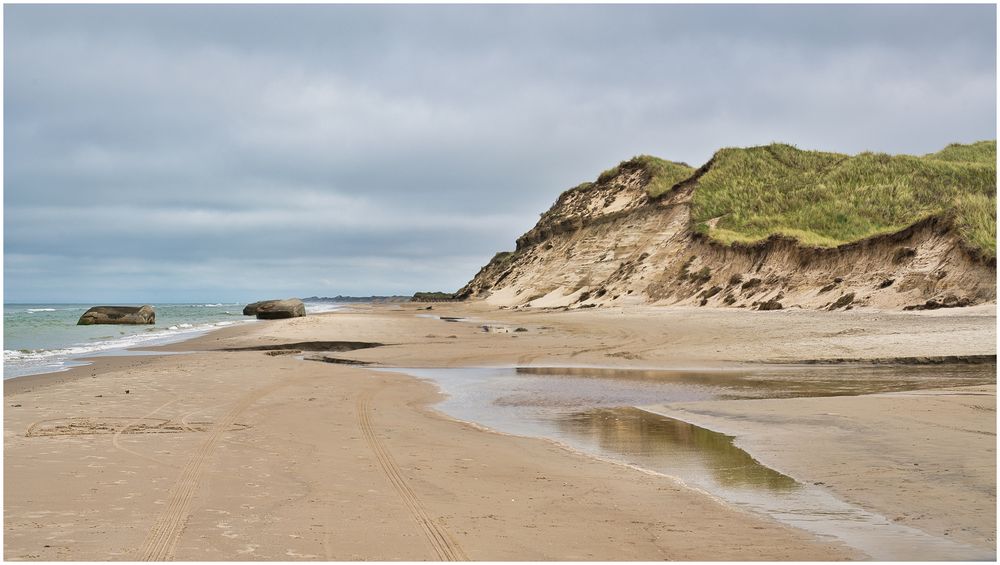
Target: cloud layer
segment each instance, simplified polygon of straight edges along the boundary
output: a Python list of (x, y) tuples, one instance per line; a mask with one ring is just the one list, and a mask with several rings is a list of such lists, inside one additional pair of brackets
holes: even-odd
[(273, 295), (404, 293), (460, 287), (497, 250), (509, 248), (563, 190), (634, 154), (647, 153), (700, 165), (719, 147), (783, 141), (824, 150), (928, 153), (952, 142), (996, 137), (995, 6), (114, 6), (5, 6), (4, 282), (7, 301), (94, 301), (246, 300)]

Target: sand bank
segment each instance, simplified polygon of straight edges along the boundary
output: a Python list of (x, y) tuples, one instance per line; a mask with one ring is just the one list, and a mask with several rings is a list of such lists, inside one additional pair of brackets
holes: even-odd
[[(386, 346), (320, 354), (384, 365), (431, 366), (537, 363), (631, 366), (728, 366), (751, 361), (920, 355), (932, 347), (937, 354), (995, 354), (995, 313), (982, 307), (952, 314), (902, 314), (657, 310), (525, 313), (449, 304), (418, 312), (413, 305), (357, 308), (353, 311), (222, 330), (168, 349), (194, 351), (188, 355), (108, 358), (58, 375), (5, 381), (5, 558), (50, 560), (395, 559), (803, 560), (863, 558), (855, 550), (734, 508), (668, 478), (578, 455), (545, 441), (494, 434), (444, 417), (428, 407), (440, 396), (429, 384), (403, 376), (259, 351), (217, 351), (224, 348), (304, 341), (367, 341)], [(447, 322), (416, 313), (477, 318), (477, 322)], [(957, 501), (948, 499), (931, 509), (946, 518)], [(931, 396), (913, 396), (920, 411)]]

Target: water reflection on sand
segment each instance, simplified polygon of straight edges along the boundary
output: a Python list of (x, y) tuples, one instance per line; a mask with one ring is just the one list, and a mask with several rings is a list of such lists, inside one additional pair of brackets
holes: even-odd
[(671, 461), (670, 468), (679, 474), (711, 473), (715, 481), (728, 487), (764, 488), (770, 490), (789, 490), (800, 486), (793, 479), (762, 465), (741, 449), (734, 446), (732, 437), (674, 419), (656, 415), (634, 408), (615, 408), (581, 412), (554, 419), (554, 423), (564, 434), (595, 445), (603, 452), (617, 454), (624, 457), (637, 466), (655, 469), (657, 461)]
[(671, 476), (702, 489), (730, 503), (821, 535), (836, 538), (880, 560), (919, 559), (991, 559), (993, 554), (925, 534), (837, 499), (822, 487), (802, 484), (757, 462), (752, 456), (734, 445), (732, 437), (635, 408), (673, 402), (734, 399), (810, 397), (865, 394), (996, 383), (996, 365), (951, 365), (947, 366), (844, 366), (810, 367), (775, 366), (733, 371), (651, 370), (589, 367), (516, 367), (395, 370), (434, 381), (449, 397), (436, 407), (450, 416), (506, 433), (550, 439), (587, 454)]

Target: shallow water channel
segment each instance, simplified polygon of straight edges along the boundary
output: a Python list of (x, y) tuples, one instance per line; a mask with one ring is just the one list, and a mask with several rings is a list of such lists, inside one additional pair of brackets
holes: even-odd
[(996, 365), (917, 367), (777, 367), (732, 371), (643, 370), (582, 367), (514, 367), (393, 370), (435, 382), (448, 397), (435, 407), (449, 416), (508, 434), (545, 438), (592, 456), (670, 476), (736, 506), (767, 515), (789, 525), (844, 542), (878, 560), (958, 560), (995, 559), (995, 554), (940, 538), (894, 522), (839, 499), (820, 486), (801, 483), (757, 462), (752, 456), (734, 445), (732, 437), (636, 408), (672, 402), (752, 398), (781, 398), (849, 395), (995, 383)]

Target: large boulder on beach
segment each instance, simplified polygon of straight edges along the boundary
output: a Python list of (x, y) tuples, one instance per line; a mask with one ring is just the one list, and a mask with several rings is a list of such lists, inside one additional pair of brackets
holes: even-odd
[(255, 316), (257, 312), (257, 307), (263, 302), (255, 302), (246, 305), (243, 310), (243, 315), (248, 316)]
[(124, 306), (97, 306), (89, 309), (79, 318), (78, 325), (109, 324), (130, 324), (134, 325), (155, 323), (155, 313), (151, 305), (144, 305), (140, 307)]
[(283, 300), (271, 300), (258, 302), (247, 306), (255, 306), (254, 311), (257, 319), (280, 319), (298, 317), (302, 317), (306, 315), (304, 303), (297, 297)]

